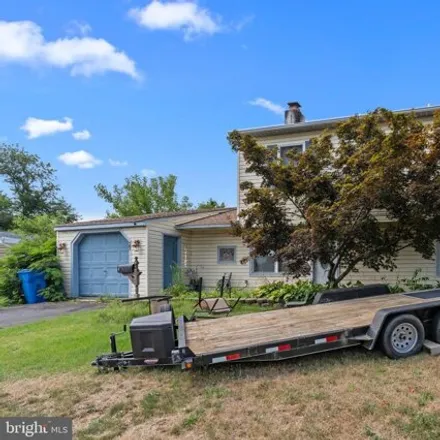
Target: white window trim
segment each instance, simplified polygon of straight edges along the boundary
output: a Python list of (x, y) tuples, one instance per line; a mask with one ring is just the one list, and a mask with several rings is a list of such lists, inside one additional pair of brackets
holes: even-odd
[[(217, 264), (224, 265), (234, 265), (236, 264), (237, 256), (237, 246), (235, 245), (218, 245), (217, 248)], [(234, 251), (234, 260), (232, 261), (220, 261), (220, 249), (225, 249), (223, 248), (233, 249)]]
[(254, 270), (255, 266), (255, 258), (254, 260), (253, 258), (249, 260), (249, 272), (250, 276), (255, 277), (280, 277), (284, 276), (284, 272), (280, 272), (280, 264), (278, 260), (275, 261), (274, 267), (275, 271), (273, 272), (257, 272)]
[(305, 141), (301, 141), (293, 142), (295, 141), (289, 142), (285, 142), (277, 144), (277, 149), (278, 149), (277, 153), (277, 157), (280, 159), (282, 158), (281, 153), (282, 148), (284, 148), (300, 146), (302, 147), (302, 149), (301, 153), (304, 153), (306, 149), (306, 143), (307, 141), (303, 140)]
[(302, 145), (302, 152), (305, 152), (307, 142), (311, 140), (312, 139), (305, 139), (301, 140), (296, 140), (281, 142), (267, 142), (263, 145), (267, 148), (271, 147), (275, 148), (276, 146), (277, 150), (277, 158), (281, 158), (281, 148), (285, 147)]

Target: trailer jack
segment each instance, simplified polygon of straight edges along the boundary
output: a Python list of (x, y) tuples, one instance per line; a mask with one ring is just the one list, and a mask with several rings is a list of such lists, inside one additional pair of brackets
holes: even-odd
[(125, 323), (121, 332), (113, 333), (111, 333), (110, 338), (111, 353), (114, 354), (118, 354), (116, 341), (116, 336), (126, 333), (127, 329), (127, 325)]

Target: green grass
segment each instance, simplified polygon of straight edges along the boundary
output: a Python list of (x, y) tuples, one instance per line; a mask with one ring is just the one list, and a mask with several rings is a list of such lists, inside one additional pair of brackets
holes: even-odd
[[(147, 314), (148, 307), (146, 302), (122, 304), (113, 300), (103, 309), (75, 313), (26, 325), (4, 329), (0, 330), (0, 380), (33, 377), (40, 375), (91, 369), (90, 362), (98, 355), (109, 351), (109, 333), (122, 331), (123, 324), (127, 324), (135, 317)], [(173, 304), (176, 315), (191, 315), (193, 301), (175, 300)], [(243, 305), (239, 304), (234, 313), (239, 314), (266, 310), (256, 305)], [(118, 348), (128, 350), (130, 345), (128, 333), (117, 337)]]

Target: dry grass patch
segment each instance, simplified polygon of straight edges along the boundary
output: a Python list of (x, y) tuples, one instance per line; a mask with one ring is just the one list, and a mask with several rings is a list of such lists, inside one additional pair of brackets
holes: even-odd
[(91, 371), (84, 374), (71, 373), (52, 377), (4, 382), (0, 399), (0, 415), (62, 415), (74, 417), (75, 437), (82, 440), (97, 439), (167, 439), (171, 438), (194, 439), (229, 439), (233, 438), (268, 439), (344, 439), (430, 440), (440, 438), (440, 380), (438, 375), (439, 359), (423, 355), (403, 361), (391, 361), (378, 354), (356, 350), (317, 356), (276, 364), (241, 365), (237, 364), (188, 373), (172, 370), (131, 371), (101, 375)]

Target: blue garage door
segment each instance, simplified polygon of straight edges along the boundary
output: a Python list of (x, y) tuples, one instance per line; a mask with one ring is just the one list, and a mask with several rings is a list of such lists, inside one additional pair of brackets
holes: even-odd
[(79, 296), (99, 296), (108, 295), (118, 297), (127, 297), (129, 293), (128, 279), (117, 272), (117, 266), (120, 264), (128, 264), (128, 241), (119, 233), (107, 233), (103, 234), (92, 234), (84, 236), (79, 244), (78, 251), (79, 275)]

